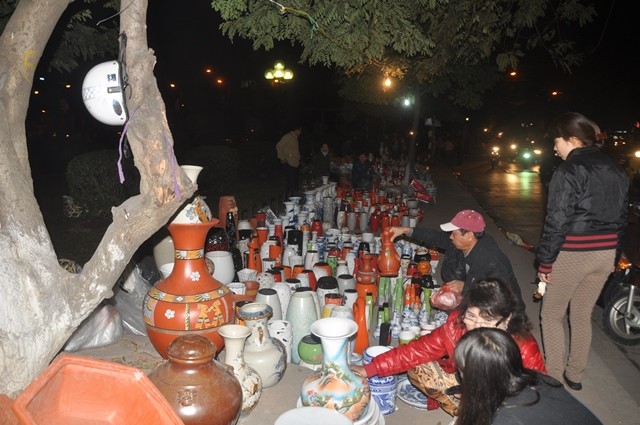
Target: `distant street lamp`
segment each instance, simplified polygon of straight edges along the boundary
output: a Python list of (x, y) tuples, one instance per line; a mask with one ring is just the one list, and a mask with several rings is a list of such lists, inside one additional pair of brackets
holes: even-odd
[(294, 75), (292, 71), (288, 69), (286, 69), (284, 63), (281, 61), (276, 61), (272, 69), (267, 69), (264, 75), (265, 79), (272, 81), (272, 83), (276, 84), (284, 82), (293, 79)]

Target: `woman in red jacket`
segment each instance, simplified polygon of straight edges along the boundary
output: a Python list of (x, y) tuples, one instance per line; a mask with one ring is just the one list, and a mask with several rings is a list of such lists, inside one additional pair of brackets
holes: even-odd
[(499, 280), (486, 280), (477, 283), (469, 292), (459, 308), (451, 313), (444, 325), (408, 344), (399, 346), (375, 357), (372, 362), (363, 366), (366, 376), (386, 376), (408, 371), (409, 380), (426, 395), (436, 400), (447, 413), (456, 416), (459, 400), (447, 391), (458, 384), (455, 375), (454, 350), (461, 337), (470, 330), (482, 327), (498, 328), (506, 331), (512, 336), (519, 346), (525, 368), (545, 373), (545, 365), (536, 340), (530, 332), (531, 326), (524, 311), (518, 307), (517, 299), (507, 285)]

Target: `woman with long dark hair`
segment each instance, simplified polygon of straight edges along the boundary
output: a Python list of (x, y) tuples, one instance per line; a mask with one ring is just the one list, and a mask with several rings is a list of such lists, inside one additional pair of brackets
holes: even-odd
[(458, 369), (461, 391), (461, 400), (455, 425), (530, 425), (544, 424), (549, 425), (597, 425), (601, 423), (593, 413), (567, 392), (559, 381), (535, 371), (524, 368), (519, 348), (512, 336), (503, 330), (495, 328), (478, 328), (467, 333), (460, 340), (455, 350), (455, 361)]
[(469, 331), (481, 327), (499, 328), (509, 332), (517, 342), (519, 355), (528, 368), (545, 372), (545, 366), (536, 340), (530, 332), (530, 324), (516, 297), (505, 282), (495, 279), (489, 279), (473, 285), (461, 305), (449, 315), (446, 323), (427, 335), (374, 357), (370, 363), (357, 368), (367, 376), (386, 376), (407, 371), (410, 382), (422, 392), (438, 402), (444, 411), (456, 417), (459, 399), (454, 396), (456, 383), (455, 373), (456, 369), (453, 358), (454, 350), (460, 338)]
[[(588, 359), (592, 335), (591, 317), (593, 308), (604, 285), (615, 264), (615, 259), (621, 245), (621, 237), (627, 222), (628, 196), (628, 178), (622, 168), (611, 158), (599, 150), (599, 145), (604, 136), (596, 124), (581, 114), (569, 112), (558, 117), (550, 127), (549, 134), (554, 140), (554, 150), (564, 161), (557, 168), (552, 177), (549, 187), (547, 213), (540, 243), (537, 250), (538, 278), (546, 284), (546, 293), (542, 301), (541, 316), (542, 339), (548, 374), (558, 380), (564, 380), (570, 388), (577, 391), (582, 388), (581, 382)], [(568, 305), (571, 336), (568, 359), (565, 364), (565, 340), (564, 323)]]

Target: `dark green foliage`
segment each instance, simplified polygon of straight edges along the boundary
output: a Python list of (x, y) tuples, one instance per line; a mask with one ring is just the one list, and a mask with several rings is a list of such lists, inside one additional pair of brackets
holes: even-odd
[(111, 208), (118, 205), (131, 196), (139, 193), (139, 174), (132, 161), (123, 159), (122, 163), (125, 180), (124, 184), (120, 184), (117, 166), (118, 152), (114, 150), (100, 150), (79, 155), (71, 159), (67, 167), (66, 176), (70, 194), (78, 204), (82, 206), (86, 215), (97, 217), (111, 217)]
[[(198, 165), (204, 167), (198, 178), (199, 194), (206, 196), (218, 196), (226, 192), (236, 180), (240, 171), (241, 163), (241, 155), (239, 150), (233, 147), (221, 145), (215, 145), (211, 146), (200, 146), (187, 151), (180, 162), (181, 164)], [(252, 152), (242, 150), (242, 161), (250, 156), (254, 156)]]

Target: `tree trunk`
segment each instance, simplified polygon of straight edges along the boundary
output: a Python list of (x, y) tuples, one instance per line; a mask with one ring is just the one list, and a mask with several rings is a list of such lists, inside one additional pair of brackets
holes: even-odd
[(180, 170), (173, 154), (173, 140), (167, 123), (164, 105), (153, 74), (155, 59), (147, 45), (146, 32), (147, 0), (123, 2), (120, 25), (129, 38), (126, 54), (131, 92), (127, 98), (130, 115), (127, 134), (141, 178), (140, 194), (111, 209), (113, 220), (91, 259), (79, 274), (71, 274), (60, 267), (35, 196), (28, 158), (25, 123), (35, 68), (58, 20), (70, 2), (66, 0), (21, 0), (0, 38), (0, 251), (3, 255), (0, 266), (0, 392), (14, 396), (34, 380), (58, 353), (74, 330), (104, 299), (111, 296), (113, 286), (139, 246), (165, 224), (182, 203), (196, 188)]

